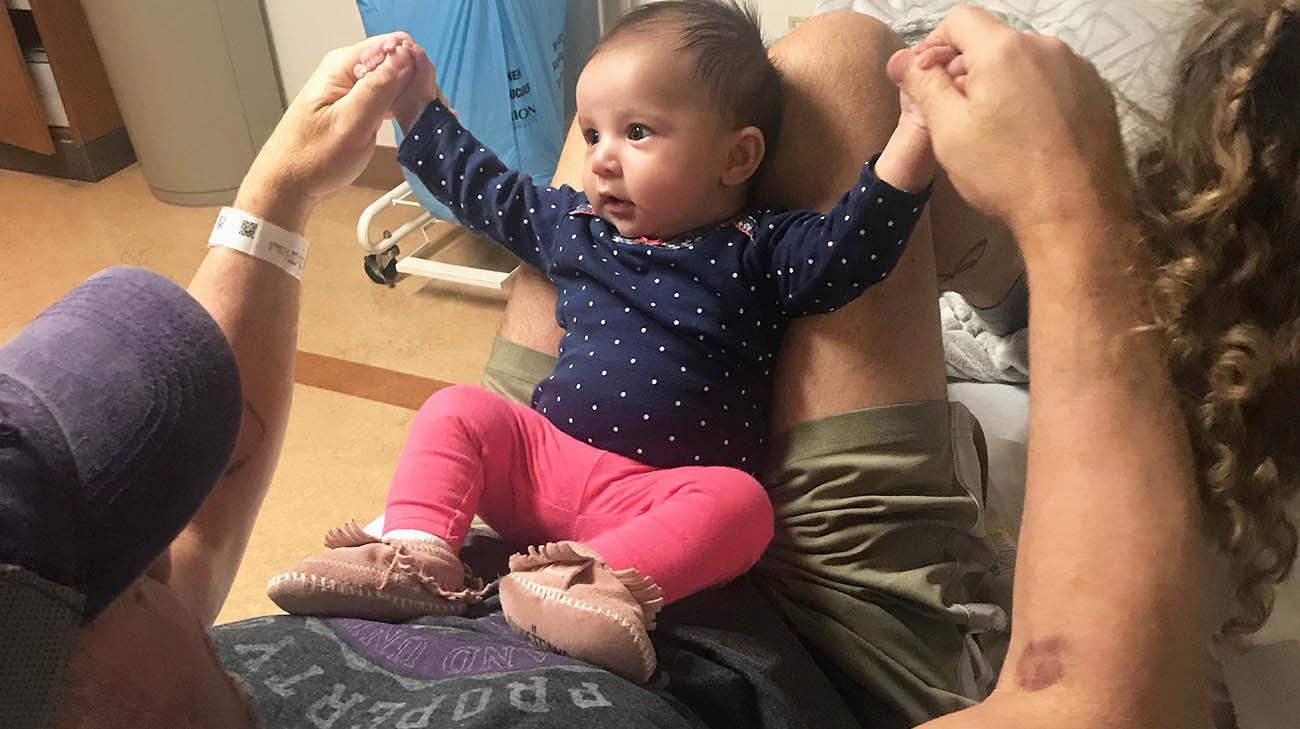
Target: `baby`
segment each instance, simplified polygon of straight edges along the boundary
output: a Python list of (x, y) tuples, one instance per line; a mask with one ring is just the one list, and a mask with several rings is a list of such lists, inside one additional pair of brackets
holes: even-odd
[(734, 578), (754, 565), (774, 533), (772, 508), (754, 474), (762, 463), (775, 352), (791, 317), (833, 311), (887, 276), (900, 258), (927, 194), (934, 166), (927, 130), (905, 111), (891, 140), (829, 214), (751, 205), (750, 182), (778, 134), (780, 84), (751, 11), (717, 0), (647, 4), (630, 12), (601, 39), (577, 82), (577, 123), (586, 142), (583, 189), (541, 187), (503, 164), (463, 128), (441, 97), (426, 57), (416, 49), (417, 71), (395, 114), (406, 133), (398, 158), (471, 229), (484, 233), (545, 273), (558, 289), (557, 320), (565, 330), (555, 371), (536, 387), (530, 409), (478, 388), (453, 386), (432, 396), (417, 415), (388, 493), (382, 541), (351, 527), (329, 533), (326, 554), (306, 560), (271, 580), (270, 596), (290, 613), (344, 615), (390, 620), (461, 612), (482, 594), (481, 583), (469, 576), (457, 555), (475, 512), (513, 543), (536, 545), (511, 558), (499, 588), (503, 612), (512, 626), (534, 642), (644, 682), (657, 664), (647, 632), (662, 605)]

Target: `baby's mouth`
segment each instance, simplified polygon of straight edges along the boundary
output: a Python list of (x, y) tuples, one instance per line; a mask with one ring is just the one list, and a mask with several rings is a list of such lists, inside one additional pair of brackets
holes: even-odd
[(617, 214), (622, 214), (630, 212), (633, 206), (632, 201), (611, 195), (603, 195), (601, 199), (603, 208), (607, 211)]

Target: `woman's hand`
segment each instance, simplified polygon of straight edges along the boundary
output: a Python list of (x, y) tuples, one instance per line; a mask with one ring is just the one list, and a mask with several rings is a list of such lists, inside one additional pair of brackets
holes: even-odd
[(372, 156), (377, 131), (384, 120), (391, 117), (394, 103), (412, 79), (416, 46), (406, 33), (398, 32), (372, 38), (328, 53), (292, 103), (255, 159), (243, 181), (235, 205), (241, 209), (299, 233), (316, 203), (353, 182)]

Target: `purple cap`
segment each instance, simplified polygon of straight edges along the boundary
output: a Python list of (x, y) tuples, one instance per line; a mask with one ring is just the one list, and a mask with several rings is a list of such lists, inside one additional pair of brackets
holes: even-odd
[(242, 409), (242, 391), (236, 359), (222, 331), (204, 308), (179, 286), (145, 269), (118, 267), (97, 274), (51, 306), (0, 349), (0, 715), (9, 729), (46, 726), (60, 698), (64, 672), (80, 625), (93, 618), (145, 570), (187, 524), (223, 472), (236, 444)]
[(139, 575), (186, 525), (222, 473), (235, 447), (242, 409), (242, 390), (236, 361), (226, 337), (207, 311), (184, 290), (161, 275), (140, 268), (114, 267), (95, 275), (51, 306), (0, 349), (0, 564), (15, 565), (85, 596), (81, 620), (90, 620)]

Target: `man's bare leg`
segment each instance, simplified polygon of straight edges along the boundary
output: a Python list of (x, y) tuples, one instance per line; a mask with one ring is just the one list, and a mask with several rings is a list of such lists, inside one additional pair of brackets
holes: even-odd
[[(954, 574), (979, 574), (991, 552), (970, 530), (979, 521), (976, 425), (964, 408), (947, 404), (932, 223), (952, 214), (951, 199), (932, 198), (893, 274), (836, 312), (793, 320), (777, 361), (771, 428), (776, 437), (762, 478), (776, 512), (776, 535), (752, 576), (841, 690), (854, 715), (864, 724), (911, 725), (966, 706), (984, 690), (974, 679), (964, 682), (958, 677), (977, 675), (966, 644), (972, 614), (961, 604), (975, 601), (969, 590), (951, 583)], [(758, 189), (764, 196), (787, 205), (828, 210), (858, 178), (864, 161), (883, 148), (899, 119), (898, 90), (885, 74), (886, 61), (903, 43), (889, 28), (869, 16), (845, 12), (814, 17), (770, 49), (787, 83), (782, 138)]]
[(938, 284), (941, 291), (957, 291), (970, 305), (983, 309), (993, 308), (1002, 303), (1024, 271), (1024, 264), (1013, 236), (1005, 225), (974, 210), (960, 196), (941, 171), (934, 186), (930, 206)]
[[(554, 355), (558, 355), (558, 347), (565, 331), (556, 323), (554, 314), (557, 298), (555, 288), (543, 274), (531, 266), (523, 265), (516, 274), (497, 336)], [(552, 181), (553, 185), (567, 184), (576, 189), (581, 189), (582, 166), (584, 162), (585, 143), (575, 122), (570, 128)]]
[(557, 295), (553, 284), (538, 270), (525, 264), (515, 274), (502, 321), (497, 332), (497, 336), (556, 356), (564, 331), (555, 321), (554, 313)]
[[(939, 335), (938, 297), (930, 219), (940, 211), (927, 212), (917, 226), (902, 260), (888, 278), (836, 313), (801, 318), (793, 322), (778, 358), (771, 431), (778, 434), (800, 423), (843, 411), (945, 397), (944, 368)], [(903, 44), (885, 25), (871, 17), (853, 12), (839, 12), (813, 17), (775, 45), (770, 54), (784, 76), (784, 115), (780, 140), (759, 181), (757, 196), (793, 207), (829, 210), (856, 179), (869, 156), (882, 149), (899, 118), (898, 91), (883, 73), (888, 57)]]

